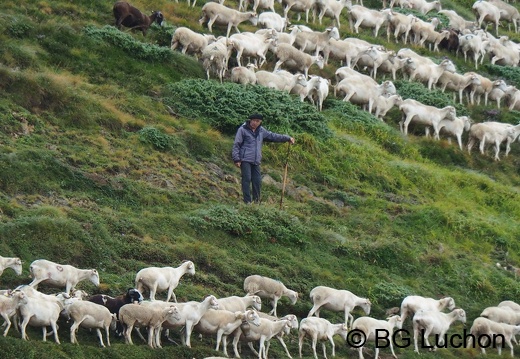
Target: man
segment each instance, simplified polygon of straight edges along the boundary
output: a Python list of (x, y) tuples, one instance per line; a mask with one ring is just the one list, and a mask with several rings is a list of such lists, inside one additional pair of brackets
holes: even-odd
[[(252, 200), (256, 203), (260, 202), (261, 175), (260, 170), (260, 166), (262, 155), (262, 146), (264, 141), (273, 142), (289, 142), (293, 145), (295, 141), (292, 137), (271, 132), (261, 126), (263, 118), (262, 114), (252, 114), (248, 119), (237, 131), (232, 151), (232, 158), (236, 166), (241, 169), (241, 184), (244, 203), (249, 204)], [(252, 199), (251, 196), (251, 184), (252, 186)]]

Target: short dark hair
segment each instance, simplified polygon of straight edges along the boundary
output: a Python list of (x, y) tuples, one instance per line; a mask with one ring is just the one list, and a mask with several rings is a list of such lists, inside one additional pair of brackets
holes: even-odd
[(255, 119), (259, 120), (263, 120), (263, 116), (260, 114), (253, 114), (249, 116), (249, 120), (253, 120)]

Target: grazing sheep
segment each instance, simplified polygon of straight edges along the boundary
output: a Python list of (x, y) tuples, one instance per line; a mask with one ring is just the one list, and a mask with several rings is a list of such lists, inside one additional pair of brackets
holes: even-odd
[(486, 142), (490, 142), (495, 144), (495, 155), (494, 157), (495, 161), (500, 161), (499, 155), (500, 149), (500, 144), (506, 140), (506, 157), (510, 150), (510, 144), (515, 141), (519, 130), (520, 132), (520, 125), (514, 126), (510, 124), (490, 121), (490, 122), (477, 123), (471, 126), (469, 136), (467, 147), (469, 154), (476, 140), (480, 141), (479, 149), (482, 155), (484, 152)]
[[(427, 347), (432, 348), (428, 340), (429, 334), (434, 334), (438, 339), (437, 343), (441, 345), (444, 344), (445, 335), (453, 322), (458, 321), (466, 324), (466, 312), (462, 309), (455, 309), (449, 313), (445, 313), (434, 310), (423, 310), (421, 309), (415, 313), (413, 319), (414, 341), (414, 351), (419, 353), (418, 346), (418, 338), (421, 332)], [(436, 350), (436, 346), (434, 345), (432, 350)]]
[(91, 329), (95, 329), (100, 342), (101, 347), (105, 347), (100, 328), (105, 330), (107, 345), (110, 346), (109, 329), (115, 329), (117, 319), (117, 315), (113, 313), (110, 313), (109, 309), (101, 305), (88, 301), (79, 300), (74, 302), (67, 307), (67, 311), (70, 317), (74, 321), (70, 329), (71, 344), (79, 344), (76, 337), (76, 333), (79, 327)]
[[(163, 324), (162, 327), (166, 329), (170, 329), (181, 326), (185, 326), (185, 345), (191, 348), (191, 334), (195, 325), (199, 322), (202, 317), (208, 310), (212, 309), (214, 310), (219, 309), (219, 304), (213, 295), (207, 295), (202, 302), (193, 301), (182, 303), (177, 303), (177, 307), (179, 311), (179, 317), (174, 320), (167, 319)], [(145, 302), (145, 304), (149, 306), (164, 307), (169, 305), (169, 302)]]
[(222, 38), (204, 48), (202, 52), (201, 60), (204, 68), (206, 71), (207, 79), (210, 80), (210, 72), (212, 72), (218, 76), (221, 83), (222, 83), (225, 72), (227, 68), (228, 61), (231, 50), (233, 48), (232, 43), (228, 38)]
[(222, 309), (234, 312), (239, 311), (243, 312), (247, 310), (248, 307), (252, 307), (256, 310), (261, 311), (261, 298), (257, 295), (247, 295), (243, 297), (236, 296), (232, 296), (216, 299), (219, 305), (219, 309)]
[(189, 261), (185, 261), (178, 267), (150, 267), (142, 269), (136, 274), (135, 285), (139, 292), (144, 293), (144, 291), (148, 289), (151, 301), (155, 300), (155, 294), (159, 291), (168, 291), (166, 301), (168, 301), (173, 297), (174, 302), (178, 302), (173, 290), (177, 287), (182, 276), (186, 274), (195, 275), (195, 267), (193, 262)]
[(258, 17), (258, 25), (263, 28), (270, 29), (274, 29), (278, 32), (283, 32), (286, 27), (288, 22), (286, 18), (284, 18), (280, 15), (273, 11), (274, 12), (265, 12), (261, 13)]
[(520, 325), (520, 313), (515, 311), (511, 308), (507, 306), (505, 308), (504, 306), (500, 307), (496, 306), (497, 307), (488, 307), (483, 310), (480, 316), (499, 323), (504, 323), (512, 325)]
[[(497, 344), (498, 355), (501, 355), (502, 345), (507, 344), (510, 349), (511, 357), (514, 357), (514, 351), (512, 341), (516, 342), (515, 335), (520, 334), (520, 326), (503, 323), (498, 323), (483, 317), (479, 317), (474, 320), (470, 330), (470, 335), (468, 338), (467, 347), (472, 347), (476, 345), (480, 346), (482, 354), (486, 354), (485, 348)], [(486, 339), (492, 340), (491, 343)]]
[(10, 268), (14, 270), (17, 275), (21, 275), (22, 271), (22, 262), (19, 258), (15, 257), (13, 258), (0, 256), (0, 276), (1, 276), (4, 270), (8, 268)]
[(469, 131), (472, 123), (472, 119), (467, 116), (456, 117), (454, 120), (444, 120), (446, 119), (441, 120), (438, 127), (440, 132), (443, 131), (448, 135), (455, 136), (457, 140), (460, 149), (463, 150), (462, 143), (462, 135), (464, 131)]
[(233, 341), (233, 345), (235, 356), (239, 358), (240, 356), (238, 352), (238, 342), (241, 340), (250, 343), (253, 341), (259, 341), (258, 359), (267, 359), (267, 355), (266, 355), (268, 344), (271, 338), (278, 335), (281, 332), (285, 330), (290, 330), (291, 326), (291, 321), (287, 319), (281, 319), (277, 321), (273, 321), (265, 318), (260, 318), (260, 324), (256, 326), (243, 325), (238, 327), (233, 334), (234, 338)]
[(254, 64), (250, 63), (246, 67), (239, 66), (232, 68), (231, 73), (231, 78), (230, 78), (232, 82), (244, 85), (248, 85), (249, 84), (254, 85), (257, 80), (255, 70), (258, 67)]
[(371, 303), (369, 299), (359, 297), (346, 290), (339, 290), (324, 286), (317, 286), (310, 291), (310, 298), (314, 304), (308, 315), (309, 318), (314, 314), (318, 317), (322, 308), (334, 311), (344, 311), (345, 323), (350, 323), (350, 327), (353, 321), (353, 317), (350, 312), (356, 307), (361, 307), (367, 315), (370, 314)]
[(333, 338), (334, 335), (340, 335), (345, 341), (348, 333), (347, 325), (343, 323), (339, 324), (331, 324), (328, 320), (321, 318), (308, 317), (301, 320), (299, 331), (299, 354), (301, 359), (302, 353), (303, 339), (309, 336), (312, 340), (312, 346), (315, 359), (317, 359), (316, 346), (318, 340), (322, 341), (322, 345), (324, 356), (327, 359), (326, 352), (325, 341), (328, 340), (332, 346), (332, 356), (335, 356), (335, 344)]
[(13, 301), (22, 320), (20, 325), (21, 331), (21, 336), (23, 340), (29, 340), (26, 330), (27, 325), (42, 327), (43, 337), (43, 341), (46, 341), (47, 333), (47, 326), (51, 327), (54, 334), (55, 343), (60, 344), (57, 327), (57, 323), (60, 313), (63, 308), (55, 301), (37, 297), (32, 297), (21, 291), (15, 290), (12, 295)]
[(288, 297), (293, 305), (298, 301), (298, 292), (288, 289), (282, 282), (266, 277), (258, 275), (251, 275), (244, 279), (244, 289), (248, 295), (257, 295), (262, 298), (266, 298), (270, 300), (273, 309), (268, 313), (277, 316), (277, 304), (279, 299), (284, 296)]
[(308, 73), (309, 69), (313, 64), (317, 64), (320, 69), (323, 69), (324, 65), (324, 58), (320, 55), (312, 56), (297, 49), (291, 45), (282, 43), (277, 46), (275, 52), (276, 57), (278, 60), (275, 65), (274, 71), (278, 70), (283, 63), (291, 61), (294, 62), (294, 67), (303, 72), (306, 78), (308, 78)]
[(258, 18), (256, 12), (240, 12), (236, 10), (214, 2), (208, 2), (201, 8), (202, 15), (199, 21), (201, 25), (206, 22), (210, 32), (212, 32), (212, 25), (214, 24), (227, 26), (227, 30), (226, 37), (229, 37), (232, 26), (239, 33), (238, 25), (243, 22), (248, 20), (256, 27)]
[[(279, 341), (283, 347), (288, 357), (292, 358), (285, 343), (283, 339), (284, 335), (289, 334), (289, 331), (285, 329), (291, 329), (298, 330), (299, 326), (298, 319), (295, 314), (289, 314), (282, 317), (278, 318), (262, 312), (258, 312), (259, 316), (262, 318), (268, 319), (272, 321), (285, 320), (289, 320), (290, 325), (285, 327), (284, 330), (280, 331), (276, 336)], [(266, 357), (268, 357), (269, 344), (268, 342), (266, 350)], [(250, 348), (253, 349), (251, 343)]]
[(520, 305), (513, 301), (507, 300), (501, 302), (496, 306), (501, 307), (508, 307), (514, 310), (515, 311), (520, 312)]
[(452, 311), (455, 307), (455, 302), (453, 298), (449, 297), (445, 297), (438, 300), (431, 298), (424, 297), (416, 295), (412, 295), (404, 298), (401, 304), (401, 310), (400, 314), (403, 324), (408, 316), (413, 317), (414, 313), (421, 309), (432, 311), (433, 310), (441, 311), (447, 308)]
[(121, 26), (128, 27), (132, 29), (140, 29), (145, 37), (148, 29), (153, 22), (155, 22), (161, 26), (164, 19), (163, 14), (159, 11), (153, 11), (150, 16), (145, 15), (139, 10), (133, 6), (126, 2), (120, 1), (114, 4), (113, 8), (113, 12), (115, 19), (116, 23), (116, 27), (121, 30)]
[(69, 295), (71, 290), (74, 290), (76, 285), (81, 281), (89, 279), (95, 286), (99, 286), (100, 283), (98, 270), (94, 269), (79, 269), (72, 266), (59, 264), (44, 259), (40, 259), (32, 262), (30, 266), (30, 274), (33, 280), (29, 285), (36, 289), (40, 283), (48, 284), (48, 285), (56, 287), (61, 287), (65, 286), (65, 292)]
[[(362, 353), (363, 347), (369, 339), (370, 340), (375, 341), (379, 330), (380, 331), (385, 331), (388, 338), (392, 336), (394, 328), (401, 329), (402, 327), (402, 321), (399, 315), (389, 317), (385, 320), (379, 320), (369, 317), (358, 317), (353, 323), (352, 330), (357, 330), (363, 332), (365, 339), (359, 349), (359, 358), (362, 359), (364, 358)], [(375, 350), (375, 359), (379, 358), (378, 354), (380, 346), (376, 341)], [(393, 349), (392, 340), (389, 340), (390, 348), (393, 356), (397, 358)]]
[(13, 299), (11, 294), (12, 292), (8, 294), (0, 295), (0, 315), (4, 320), (4, 325), (5, 327), (3, 335), (5, 337), (8, 333), (12, 323), (11, 318), (16, 315), (17, 303)]
[(500, 20), (500, 9), (493, 4), (489, 2), (481, 0), (477, 0), (472, 7), (473, 12), (477, 19), (478, 27), (481, 28), (484, 21), (491, 22), (495, 24), (495, 28), (496, 36), (498, 36), (498, 28)]
[(221, 341), (222, 343), (223, 351), (226, 357), (228, 357), (227, 348), (227, 337), (235, 331), (240, 325), (245, 324), (260, 326), (260, 320), (259, 313), (252, 309), (244, 312), (239, 311), (233, 312), (226, 310), (216, 309), (218, 310), (211, 309), (206, 311), (199, 321), (194, 327), (194, 330), (202, 334), (217, 334), (217, 341), (215, 350), (219, 351)]
[(257, 84), (266, 87), (282, 91), (290, 92), (297, 84), (304, 87), (308, 84), (306, 78), (302, 73), (292, 74), (283, 70), (279, 70), (275, 72), (263, 71), (259, 71), (255, 73), (257, 80)]
[[(439, 124), (442, 119), (453, 120), (456, 118), (456, 111), (454, 106), (447, 106), (443, 108), (437, 108), (433, 106), (425, 105), (418, 101), (411, 99), (406, 99), (400, 104), (399, 109), (402, 113), (402, 118), (399, 123), (401, 132), (407, 135), (408, 133), (408, 125), (413, 122), (419, 124), (426, 125), (426, 135), (429, 135), (429, 126), (433, 127), (434, 133), (434, 138), (438, 140), (439, 138)], [(404, 317), (402, 312), (401, 317), (406, 318), (406, 314)]]
[(146, 327), (148, 331), (148, 345), (152, 348), (161, 348), (160, 341), (160, 329), (163, 322), (170, 320), (175, 321), (180, 319), (180, 312), (176, 305), (169, 303), (167, 307), (156, 307), (145, 305), (135, 304), (127, 304), (120, 308), (119, 318), (124, 328), (125, 342), (128, 344), (133, 344), (131, 337), (131, 335), (133, 328)]
[(209, 44), (213, 43), (216, 39), (214, 35), (210, 34), (200, 34), (195, 32), (188, 28), (184, 27), (177, 27), (172, 37), (171, 44), (171, 50), (174, 50), (181, 45), (182, 49), (181, 51), (183, 55), (187, 53), (194, 55), (198, 60), (198, 56), (202, 54), (203, 49)]

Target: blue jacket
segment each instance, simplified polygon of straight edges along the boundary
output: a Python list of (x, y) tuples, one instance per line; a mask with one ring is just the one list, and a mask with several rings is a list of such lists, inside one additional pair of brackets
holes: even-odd
[(273, 142), (286, 142), (290, 141), (291, 137), (287, 135), (283, 135), (271, 132), (262, 127), (261, 124), (254, 133), (249, 126), (249, 122), (245, 122), (237, 131), (232, 150), (232, 158), (234, 162), (248, 162), (257, 165), (261, 164), (262, 154), (262, 145), (264, 141)]

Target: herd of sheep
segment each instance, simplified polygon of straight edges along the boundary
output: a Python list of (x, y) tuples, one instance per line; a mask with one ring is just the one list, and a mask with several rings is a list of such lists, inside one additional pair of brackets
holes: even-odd
[[(401, 99), (391, 80), (376, 82), (376, 74), (389, 74), (395, 82), (398, 72), (403, 78), (424, 83), (428, 88), (452, 91), (461, 104), (465, 98), (470, 105), (491, 100), (500, 108), (501, 101), (507, 101), (509, 109), (520, 109), (520, 90), (500, 79), (490, 79), (475, 72), (457, 73), (453, 62), (447, 58), (437, 62), (406, 47), (410, 44), (419, 47), (429, 46), (436, 53), (442, 47), (450, 51), (472, 57), (476, 70), (487, 56), (493, 65), (518, 66), (520, 59), (520, 46), (505, 36), (498, 37), (499, 21), (505, 21), (518, 32), (519, 12), (515, 7), (501, 0), (477, 1), (473, 4), (474, 20), (465, 19), (452, 10), (443, 9), (439, 0), (428, 2), (424, 0), (392, 0), (387, 9), (385, 0), (381, 10), (365, 8), (360, 0), (355, 6), (351, 0), (280, 0), (284, 15), (276, 13), (273, 0), (241, 0), (237, 10), (224, 5), (224, 0), (217, 2), (206, 2), (201, 9), (200, 24), (207, 24), (210, 34), (200, 34), (186, 27), (177, 27), (171, 41), (171, 50), (181, 49), (182, 53), (194, 56), (202, 62), (209, 78), (212, 72), (222, 81), (225, 76), (238, 83), (264, 86), (297, 94), (302, 101), (308, 99), (321, 111), (331, 88), (344, 100), (361, 106), (381, 120), (392, 107), (398, 107), (402, 114), (400, 129), (406, 134), (409, 123), (425, 127), (426, 137), (433, 128), (435, 138), (439, 140), (439, 133), (456, 138), (462, 151), (462, 134), (469, 131), (468, 153), (478, 140), (480, 152), (484, 155), (486, 145), (494, 145), (494, 160), (499, 160), (500, 146), (505, 142), (507, 155), (513, 142), (520, 137), (520, 126), (492, 121), (474, 125), (469, 117), (457, 117), (453, 106), (441, 109), (410, 99)], [(351, 32), (358, 33), (360, 28), (372, 29), (375, 37), (385, 28), (388, 42), (392, 34), (396, 43), (402, 42), (403, 46), (397, 53), (375, 44), (352, 37), (340, 39), (340, 16), (344, 10), (348, 15)], [(144, 30), (153, 22), (163, 18), (154, 12), (150, 18), (144, 15), (143, 26), (135, 23), (136, 16), (121, 17), (122, 1), (113, 6), (117, 26), (125, 25)], [(305, 21), (309, 24), (309, 13), (321, 23), (324, 17), (330, 18), (332, 26), (321, 32), (301, 24), (290, 26), (292, 13), (305, 14)], [(438, 16), (427, 21), (395, 11), (394, 7), (409, 8), (423, 14), (439, 13), (449, 19), (449, 29), (439, 29), (440, 23)], [(308, 73), (313, 64), (321, 68), (330, 63), (328, 59), (334, 59), (345, 65), (336, 69), (334, 79), (328, 79)], [(261, 28), (255, 32), (240, 32), (238, 26), (246, 20)], [(276, 60), (273, 71), (265, 70), (267, 53), (272, 52)], [(227, 27), (226, 36), (216, 37), (212, 34), (214, 26)], [(496, 37), (481, 28), (489, 23), (494, 24)], [(235, 54), (237, 66), (232, 66), (229, 60)], [(249, 59), (250, 64), (244, 64), (244, 56)], [(369, 71), (368, 75), (361, 73), (361, 69)]]
[[(179, 267), (147, 267), (136, 273), (135, 287), (115, 298), (100, 293), (89, 297), (84, 291), (75, 288), (80, 281), (89, 280), (98, 287), (100, 283), (99, 272), (94, 269), (79, 269), (71, 266), (40, 259), (31, 263), (29, 270), (32, 282), (12, 290), (2, 290), (0, 297), (0, 314), (4, 321), (4, 337), (8, 334), (12, 322), (21, 334), (22, 339), (27, 340), (26, 326), (41, 327), (45, 342), (49, 326), (56, 342), (60, 344), (57, 323), (61, 316), (71, 321), (70, 332), (70, 343), (79, 344), (76, 335), (79, 327), (96, 330), (101, 347), (105, 346), (101, 330), (105, 331), (106, 345), (110, 346), (110, 331), (123, 335), (127, 344), (133, 344), (132, 335), (133, 330), (152, 348), (161, 348), (161, 334), (169, 336), (169, 329), (183, 328), (182, 343), (190, 348), (192, 332), (216, 338), (215, 351), (221, 350), (228, 358), (227, 339), (231, 338), (235, 358), (240, 357), (239, 344), (244, 341), (259, 359), (267, 359), (271, 339), (276, 338), (282, 345), (288, 357), (292, 357), (283, 339), (293, 330), (298, 331), (298, 349), (301, 358), (305, 338), (310, 338), (313, 355), (317, 359), (316, 344), (321, 341), (325, 359), (327, 355), (326, 341), (332, 346), (332, 357), (335, 353), (334, 335), (339, 335), (351, 346), (358, 349), (359, 357), (363, 359), (363, 348), (368, 341), (375, 341), (375, 355), (377, 359), (379, 349), (389, 347), (395, 358), (394, 345), (406, 348), (411, 336), (402, 325), (408, 317), (412, 320), (414, 350), (419, 354), (419, 342), (421, 348), (453, 347), (478, 348), (484, 353), (486, 348), (496, 347), (499, 353), (506, 344), (514, 356), (512, 341), (516, 342), (515, 335), (520, 333), (520, 305), (510, 301), (503, 301), (495, 307), (488, 307), (474, 321), (469, 332), (462, 335), (454, 334), (448, 339), (447, 332), (455, 321), (467, 322), (465, 310), (456, 308), (454, 298), (445, 297), (438, 300), (420, 296), (408, 296), (403, 299), (399, 315), (392, 315), (384, 321), (369, 317), (371, 306), (369, 299), (356, 296), (350, 291), (318, 286), (311, 290), (309, 296), (313, 305), (306, 318), (300, 320), (293, 314), (278, 316), (277, 303), (284, 296), (294, 305), (300, 295), (279, 281), (259, 275), (248, 276), (244, 281), (245, 296), (231, 296), (217, 299), (214, 295), (208, 295), (201, 301), (177, 302), (174, 292), (184, 274), (195, 275), (195, 264), (191, 261), (184, 261)], [(0, 257), (0, 276), (5, 268), (12, 268), (19, 276), (22, 272), (21, 258)], [(335, 324), (320, 317), (321, 310), (344, 313), (344, 322)], [(55, 294), (45, 294), (37, 290), (39, 283), (66, 291)], [(261, 312), (262, 299), (269, 299), (272, 308), (269, 313)], [(355, 319), (351, 313), (355, 307), (361, 308), (367, 315)], [(165, 301), (155, 299), (156, 293), (167, 292)], [(147, 328), (147, 341), (141, 333), (140, 328)], [(144, 300), (142, 293), (148, 293), (150, 299)], [(396, 339), (398, 332), (402, 339), (400, 344)], [(458, 346), (454, 342), (453, 338), (459, 338)], [(256, 350), (253, 343), (258, 343)]]

